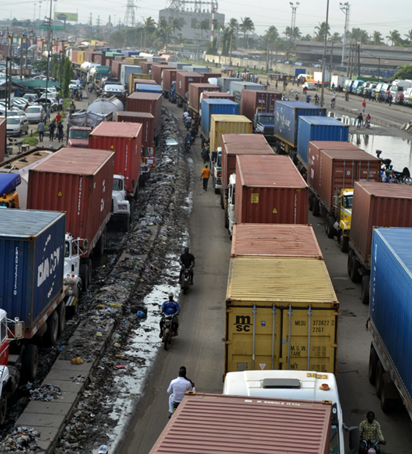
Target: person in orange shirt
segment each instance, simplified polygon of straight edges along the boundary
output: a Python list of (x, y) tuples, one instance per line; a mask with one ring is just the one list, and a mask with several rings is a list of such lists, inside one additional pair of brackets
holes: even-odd
[(210, 175), (211, 172), (207, 165), (205, 165), (202, 171), (201, 175), (201, 179), (203, 179), (203, 187), (204, 191), (207, 191), (208, 182)]

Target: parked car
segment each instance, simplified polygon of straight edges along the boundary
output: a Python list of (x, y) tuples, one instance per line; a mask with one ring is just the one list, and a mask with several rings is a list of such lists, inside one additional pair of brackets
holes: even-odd
[(304, 82), (306, 83), (302, 84), (302, 89), (312, 90), (316, 90), (316, 86), (315, 85), (313, 82)]
[(27, 100), (23, 98), (14, 98), (13, 103), (13, 105), (23, 111), (24, 111), (29, 104)]
[(69, 84), (69, 89), (72, 90), (76, 89), (78, 88), (77, 81), (75, 80), (71, 80)]
[(27, 118), (29, 123), (37, 123), (44, 119), (44, 110), (42, 106), (40, 105), (36, 105), (38, 106), (28, 106), (25, 112), (26, 112)]
[(22, 97), (30, 102), (34, 101), (38, 99), (38, 95), (34, 93), (27, 93), (23, 95), (24, 96)]
[(6, 122), (6, 134), (9, 136), (21, 136), (23, 133), (26, 134), (28, 133), (28, 121), (22, 116), (8, 116)]
[(10, 117), (22, 117), (27, 120), (27, 116), (26, 116), (25, 112), (19, 109), (12, 109), (7, 111), (7, 116)]
[(51, 108), (51, 112), (57, 111), (58, 109), (58, 103), (56, 99), (57, 98), (53, 98), (49, 97), (47, 99), (45, 98), (41, 98), (37, 101), (39, 105), (43, 106), (43, 108), (46, 108), (46, 106)]

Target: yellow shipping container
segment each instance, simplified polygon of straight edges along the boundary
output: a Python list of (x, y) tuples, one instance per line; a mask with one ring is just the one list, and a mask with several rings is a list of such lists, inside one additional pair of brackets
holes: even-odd
[(244, 257), (231, 258), (226, 299), (225, 343), (225, 372), (248, 370), (307, 370), (336, 373), (337, 359), (338, 326), (339, 304), (324, 261), (314, 258)]
[(242, 115), (211, 115), (210, 138), (210, 152), (216, 151), (218, 147), (221, 147), (221, 138), (222, 134), (253, 134), (253, 125), (251, 121), (246, 117)]
[(80, 65), (84, 63), (84, 58), (85, 52), (83, 51), (78, 51), (77, 64)]
[(133, 93), (134, 91), (134, 85), (135, 87), (134, 79), (140, 79), (151, 80), (151, 75), (142, 73), (135, 73), (129, 75), (129, 83), (128, 88), (129, 94)]
[(141, 62), (146, 61), (148, 60), (145, 58), (127, 57), (126, 56), (125, 61), (132, 65), (138, 65), (140, 61)]

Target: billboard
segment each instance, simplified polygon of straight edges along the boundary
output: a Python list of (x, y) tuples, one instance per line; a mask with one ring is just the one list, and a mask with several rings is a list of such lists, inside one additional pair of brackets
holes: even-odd
[(55, 12), (54, 18), (55, 20), (68, 21), (78, 21), (78, 14), (76, 13), (59, 12)]

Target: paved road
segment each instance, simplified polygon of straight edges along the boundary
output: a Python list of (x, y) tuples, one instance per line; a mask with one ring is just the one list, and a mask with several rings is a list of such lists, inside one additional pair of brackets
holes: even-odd
[[(167, 422), (167, 398), (166, 389), (171, 379), (176, 377), (179, 366), (184, 365), (188, 368), (188, 374), (196, 383), (197, 391), (222, 393), (222, 380), (224, 321), (224, 302), (230, 252), (230, 240), (223, 224), (223, 212), (220, 207), (218, 197), (210, 190), (206, 193), (202, 190), (200, 181), (195, 177), (194, 204), (190, 225), (191, 242), (197, 265), (194, 286), (187, 295), (180, 298), (183, 305), (179, 337), (168, 352), (162, 352), (151, 375), (145, 396), (124, 438), (123, 446), (118, 449), (117, 454), (147, 454)], [(313, 225), (341, 305), (340, 315), (338, 359), (338, 380), (345, 421), (349, 426), (358, 424), (368, 410), (374, 410), (381, 424), (388, 443), (381, 453), (390, 454), (409, 454), (412, 443), (411, 421), (405, 411), (391, 416), (383, 414), (374, 388), (369, 383), (367, 377), (370, 337), (365, 327), (369, 309), (360, 302), (360, 285), (351, 283), (346, 272), (347, 255), (341, 252), (336, 242), (327, 238), (324, 232), (324, 221), (310, 215), (310, 221)], [(202, 164), (199, 158), (199, 143), (192, 152), (195, 176), (200, 175)], [(182, 111), (166, 102), (166, 106), (172, 109), (180, 119)]]

